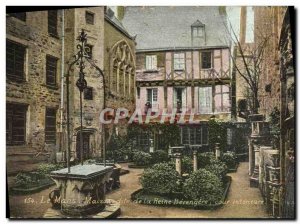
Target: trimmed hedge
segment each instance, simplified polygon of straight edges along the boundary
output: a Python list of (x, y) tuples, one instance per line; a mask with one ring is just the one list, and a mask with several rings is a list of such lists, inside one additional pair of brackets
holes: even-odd
[(154, 165), (150, 168), (147, 168), (140, 179), (141, 184), (143, 188), (146, 192), (158, 194), (168, 194), (173, 193), (178, 191), (179, 184), (180, 180), (180, 177), (176, 170), (171, 167), (168, 163), (160, 163)]
[(218, 177), (213, 173), (207, 170), (203, 169), (200, 169), (195, 172), (193, 172), (185, 182), (183, 186), (183, 192), (184, 196), (188, 199), (194, 200), (201, 201), (205, 204), (215, 204), (220, 203), (223, 193), (223, 188), (222, 183)]
[(229, 170), (230, 169), (235, 169), (237, 164), (238, 164), (238, 162), (237, 155), (233, 152), (228, 151), (228, 152), (223, 153), (222, 158), (221, 156), (221, 161), (225, 163)]
[(210, 160), (210, 164), (206, 165), (204, 169), (211, 172), (216, 175), (216, 176), (222, 180), (224, 180), (225, 177), (228, 171), (228, 169), (225, 163), (219, 160), (213, 158), (211, 159)]
[(228, 194), (231, 182), (231, 178), (232, 177), (228, 176), (226, 177), (226, 181), (224, 184), (222, 197), (220, 201), (215, 204), (205, 204), (201, 201), (197, 200), (190, 200), (185, 198), (182, 193), (163, 195), (159, 195), (145, 192), (145, 190), (144, 189), (140, 189), (136, 191), (131, 194), (131, 200), (136, 203), (141, 204), (150, 205), (161, 206), (165, 207), (166, 206), (171, 206), (183, 208), (202, 209), (216, 209), (220, 207), (224, 204)]
[(151, 164), (151, 155), (148, 153), (140, 151), (138, 151), (133, 154), (133, 161), (135, 165), (142, 166), (146, 166)]

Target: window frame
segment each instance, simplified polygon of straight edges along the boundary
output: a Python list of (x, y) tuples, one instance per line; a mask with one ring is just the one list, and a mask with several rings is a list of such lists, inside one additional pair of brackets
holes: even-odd
[[(173, 69), (176, 71), (184, 71), (185, 69), (185, 53), (183, 52), (176, 52), (178, 53), (174, 53), (173, 56)], [(181, 57), (182, 55), (184, 57)], [(180, 54), (181, 56), (179, 56)], [(178, 56), (180, 57), (177, 57)]]
[[(229, 108), (226, 109), (224, 106), (224, 100), (225, 102), (224, 96), (227, 95), (228, 95), (228, 99), (230, 102), (230, 87), (228, 87), (228, 92), (226, 92), (223, 90), (223, 86), (227, 86), (225, 85), (217, 85), (220, 86), (221, 90), (221, 91), (217, 93), (215, 90), (214, 97), (220, 95), (221, 95), (221, 107), (219, 108), (220, 107), (215, 107), (215, 112), (219, 113), (223, 113), (230, 112), (231, 107), (231, 103), (229, 104)], [(219, 109), (221, 110), (218, 110)]]
[[(48, 10), (48, 34), (53, 37), (58, 37), (58, 11), (56, 10)], [(51, 13), (55, 13), (55, 15), (54, 15)]]
[(145, 60), (145, 69), (149, 71), (153, 71), (157, 70), (157, 55), (146, 55)]
[[(194, 26), (196, 27), (192, 27), (192, 29), (193, 37), (197, 37), (202, 38), (204, 37), (204, 27), (202, 26)], [(199, 32), (200, 31), (202, 32)]]
[[(24, 45), (20, 43), (7, 39), (6, 40), (6, 76), (7, 80), (18, 82), (25, 82), (26, 80), (26, 71), (25, 66), (27, 54), (27, 46)], [(8, 45), (9, 43), (13, 45), (13, 53), (14, 51), (12, 63), (13, 63), (12, 73), (8, 73), (8, 70), (10, 70), (10, 68), (8, 68), (8, 61), (9, 57), (8, 54), (12, 52), (12, 49), (8, 49)], [(21, 72), (20, 75), (16, 75), (16, 64), (18, 64), (19, 63), (23, 67)], [(21, 48), (23, 51), (18, 53), (22, 53), (22, 55), (16, 55), (16, 48)], [(21, 61), (16, 61), (17, 56), (21, 58)]]
[[(180, 126), (180, 140), (182, 145), (200, 145), (207, 146), (209, 143), (209, 137), (208, 130), (208, 126), (204, 124), (196, 126), (188, 126), (186, 125)], [(207, 133), (206, 138), (204, 143), (204, 141), (204, 133)], [(200, 139), (200, 144), (198, 141), (198, 140)], [(199, 137), (199, 132), (200, 134), (200, 138)], [(183, 132), (186, 131), (186, 133)]]
[[(151, 104), (152, 105), (157, 104), (158, 100), (158, 88), (147, 88), (147, 102), (150, 102)], [(149, 101), (149, 91), (151, 91), (151, 101)], [(154, 93), (154, 92), (156, 92), (156, 97)], [(156, 98), (156, 100), (153, 99)]]
[[(213, 112), (213, 99), (214, 101), (213, 94), (213, 90), (212, 86), (199, 86), (198, 91), (198, 105), (199, 113), (202, 114), (212, 114)], [(201, 89), (205, 89), (204, 96), (200, 96), (201, 93)], [(204, 105), (202, 100), (205, 99), (206, 101), (205, 106), (202, 105)], [(208, 93), (207, 89), (209, 89), (210, 96), (209, 95), (209, 97), (208, 97), (207, 93)], [(206, 103), (208, 102), (208, 98), (210, 97), (210, 102), (210, 104)], [(210, 109), (209, 111), (206, 109)], [(205, 110), (202, 109), (205, 108)]]
[[(52, 143), (56, 144), (56, 131), (57, 133), (56, 122), (57, 108), (50, 107), (46, 107), (45, 110), (45, 131), (44, 129), (45, 135), (45, 143), (50, 144)], [(51, 122), (50, 127), (47, 118), (54, 118), (54, 126)], [(49, 138), (49, 132), (51, 133), (55, 132), (54, 133), (54, 136), (53, 134), (51, 135), (55, 137), (54, 138), (54, 139)], [(48, 115), (47, 112), (52, 112), (55, 114)], [(54, 127), (54, 131), (52, 130), (53, 131), (46, 130), (50, 128), (50, 129), (53, 128)], [(48, 136), (47, 134), (48, 131)]]
[[(45, 70), (46, 76), (46, 81), (45, 79), (46, 86), (55, 87), (57, 87), (57, 76), (58, 62), (58, 58), (54, 56), (50, 55), (47, 54), (46, 57), (46, 72)], [(48, 60), (52, 60), (55, 61), (55, 66), (54, 72), (56, 73), (53, 75), (54, 79), (54, 83), (49, 83), (48, 79), (49, 77), (49, 73), (50, 75), (49, 71), (52, 72), (54, 71), (50, 71), (48, 66), (50, 66), (54, 67), (54, 66), (48, 64), (51, 62)]]
[[(7, 102), (6, 105), (6, 146), (25, 145), (26, 143), (26, 138), (27, 130), (26, 132), (27, 125), (27, 121), (28, 105), (24, 104), (15, 103), (11, 102)], [(22, 130), (23, 128), (23, 132), (21, 135), (20, 133), (16, 136), (23, 136), (23, 140), (19, 141), (15, 140), (17, 139), (13, 139), (14, 137), (14, 131), (18, 130)], [(21, 117), (19, 116), (23, 116), (23, 123), (22, 121), (22, 117), (19, 121), (20, 123), (20, 120), (23, 124), (23, 126), (17, 126), (17, 127), (13, 124), (18, 121), (18, 117)]]
[[(95, 21), (95, 13), (94, 13), (90, 11), (85, 11), (85, 20), (86, 24), (93, 25), (94, 25)], [(92, 20), (89, 19), (93, 18), (92, 19)], [(91, 16), (90, 18), (88, 17)]]
[[(204, 70), (208, 70), (213, 68), (213, 52), (211, 51), (202, 51), (201, 54), (201, 69)], [(206, 54), (209, 53), (210, 55), (210, 67), (205, 67), (203, 63), (204, 63), (204, 60), (203, 59), (205, 54)]]
[(181, 91), (180, 95), (181, 93), (181, 107), (183, 107), (183, 103), (184, 99), (183, 98), (184, 92), (186, 88), (184, 87), (174, 87), (173, 94), (174, 94), (173, 98), (174, 96), (174, 108), (177, 108), (178, 92), (179, 93), (178, 91), (180, 90)]

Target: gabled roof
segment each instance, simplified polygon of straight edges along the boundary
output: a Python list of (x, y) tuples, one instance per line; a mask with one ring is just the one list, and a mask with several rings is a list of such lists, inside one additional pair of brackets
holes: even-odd
[(134, 40), (134, 37), (131, 36), (120, 21), (116, 18), (113, 11), (109, 8), (108, 8), (105, 14), (105, 17), (106, 21), (110, 22), (110, 24), (111, 24), (115, 27), (121, 32), (129, 38)]
[(197, 20), (190, 26), (195, 27), (203, 27), (206, 25), (204, 24), (198, 20)]
[(138, 51), (154, 49), (175, 48), (192, 48), (191, 27), (193, 25), (205, 25), (206, 45), (204, 46), (195, 46), (199, 47), (229, 46), (229, 38), (227, 37), (226, 20), (227, 22), (226, 15), (220, 14), (219, 7), (215, 6), (214, 7), (182, 6), (149, 6), (145, 7), (137, 6), (129, 6), (125, 8), (125, 14), (122, 23), (131, 36), (136, 36), (137, 50)]

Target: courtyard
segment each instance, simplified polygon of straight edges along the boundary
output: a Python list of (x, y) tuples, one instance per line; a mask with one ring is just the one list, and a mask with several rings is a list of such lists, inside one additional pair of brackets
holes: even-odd
[[(160, 208), (162, 207), (144, 205), (138, 204), (130, 200), (131, 194), (140, 188), (139, 178), (144, 170), (128, 168), (128, 164), (121, 164), (122, 168), (127, 169), (131, 172), (120, 177), (121, 184), (120, 188), (107, 194), (107, 198), (119, 201), (121, 206), (121, 215), (117, 218), (127, 218), (131, 219), (140, 218), (251, 218), (270, 218), (266, 211), (261, 195), (258, 188), (250, 188), (248, 176), (248, 162), (242, 162), (239, 166), (237, 172), (228, 174), (232, 177), (232, 181), (226, 202), (221, 208), (214, 210), (198, 210), (168, 207)], [(9, 197), (11, 217), (18, 218), (42, 218), (47, 209), (51, 207), (51, 203), (47, 202), (49, 192), (55, 188), (52, 187), (31, 195), (10, 195)]]

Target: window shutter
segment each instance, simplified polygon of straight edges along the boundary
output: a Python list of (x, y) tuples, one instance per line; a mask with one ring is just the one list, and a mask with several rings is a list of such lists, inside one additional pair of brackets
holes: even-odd
[(199, 109), (200, 113), (204, 113), (204, 114), (208, 113), (212, 113), (212, 87), (199, 87)]
[(158, 89), (156, 88), (154, 89), (152, 89), (153, 98), (152, 96), (153, 102), (157, 102), (158, 94)]
[(146, 70), (149, 70), (150, 69), (150, 65), (151, 57), (147, 55), (146, 58)]
[(157, 69), (157, 57), (158, 56), (154, 55), (152, 57), (152, 69)]
[(186, 108), (187, 104), (186, 106), (186, 93), (187, 89), (185, 88), (183, 89), (182, 90), (182, 107), (185, 108)]

